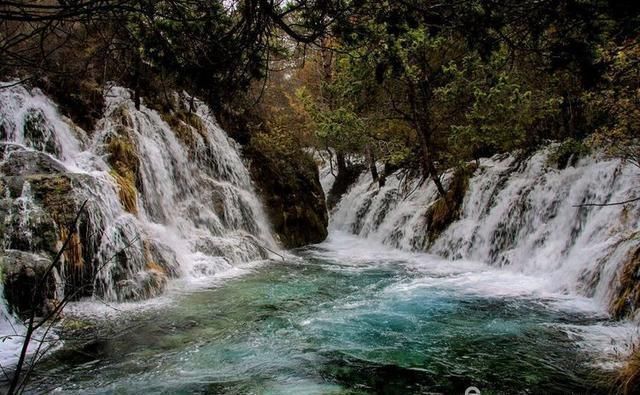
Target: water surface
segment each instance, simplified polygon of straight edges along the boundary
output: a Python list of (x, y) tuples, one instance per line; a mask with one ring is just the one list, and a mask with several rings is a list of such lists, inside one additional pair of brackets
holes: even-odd
[(485, 393), (606, 392), (607, 373), (598, 367), (598, 360), (608, 357), (584, 344), (595, 327), (608, 334), (610, 323), (589, 300), (545, 292), (545, 281), (469, 262), (449, 262), (430, 255), (390, 251), (344, 235), (334, 234), (329, 242), (297, 251), (285, 261), (273, 261), (246, 268), (241, 276), (218, 280), (205, 286), (181, 282), (162, 304), (137, 311), (109, 312), (109, 319), (100, 317), (110, 309), (105, 306), (95, 315), (88, 315), (89, 307), (79, 304), (71, 309), (100, 330), (94, 338), (71, 339), (40, 367), (35, 385), (38, 390), (56, 389), (66, 393), (224, 393), (233, 394), (392, 393), (403, 394), (433, 392), (460, 393), (473, 384)]

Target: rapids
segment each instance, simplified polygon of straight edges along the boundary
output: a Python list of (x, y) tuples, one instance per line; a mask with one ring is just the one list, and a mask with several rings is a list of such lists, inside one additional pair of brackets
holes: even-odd
[[(609, 203), (625, 201), (636, 197), (640, 169), (616, 160), (606, 160), (592, 156), (577, 161), (576, 165), (560, 169), (548, 162), (553, 145), (525, 158), (518, 158), (514, 155), (502, 155), (480, 160), (479, 167), (472, 175), (462, 204), (460, 217), (433, 240), (429, 240), (425, 214), (438, 197), (433, 183), (405, 176), (400, 171), (390, 175), (382, 188), (372, 181), (369, 173), (365, 172), (340, 202), (331, 218), (330, 228), (351, 233), (397, 248), (409, 251), (427, 251), (453, 260), (464, 259), (481, 262), (543, 279), (551, 291), (590, 297), (605, 310), (612, 299), (622, 267), (629, 253), (638, 246), (640, 223), (640, 200), (631, 204), (601, 207), (577, 207), (586, 203)], [(451, 181), (452, 175), (450, 171), (443, 176), (445, 184)]]
[(177, 282), (164, 299), (121, 311), (90, 303), (74, 305), (69, 314), (91, 321), (94, 328), (78, 332), (39, 369), (42, 374), (34, 384), (33, 390), (85, 394), (128, 393), (328, 394), (351, 393), (462, 393), (472, 384), (486, 393), (534, 393), (603, 392), (607, 389), (608, 362), (627, 351), (633, 328), (611, 322), (589, 298), (547, 292), (541, 279), (468, 261), (453, 263), (433, 255), (400, 251), (335, 231), (325, 243), (296, 251), (286, 260), (242, 266), (236, 276), (215, 280), (195, 291)]

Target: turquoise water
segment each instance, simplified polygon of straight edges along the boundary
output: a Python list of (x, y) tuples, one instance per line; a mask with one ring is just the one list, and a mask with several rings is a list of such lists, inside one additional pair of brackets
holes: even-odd
[(245, 268), (242, 275), (212, 282), (207, 285), (182, 283), (163, 301), (144, 309), (110, 313), (109, 319), (85, 315), (99, 333), (65, 341), (65, 346), (41, 365), (33, 389), (39, 391), (56, 389), (65, 393), (190, 393), (267, 394), (383, 393), (402, 394), (434, 392), (462, 394), (469, 385), (477, 386), (483, 393), (602, 392), (606, 390), (606, 373), (594, 366), (595, 354), (582, 346), (567, 328), (586, 328), (610, 324), (585, 300), (545, 292), (544, 281), (490, 269), (478, 264), (445, 262), (435, 257), (380, 250), (344, 235), (322, 245), (299, 250), (285, 261), (273, 261)]

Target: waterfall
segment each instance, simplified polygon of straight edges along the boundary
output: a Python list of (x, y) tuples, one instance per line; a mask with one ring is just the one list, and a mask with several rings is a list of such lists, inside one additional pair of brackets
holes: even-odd
[(200, 278), (223, 272), (242, 262), (269, 258), (268, 250), (276, 248), (269, 226), (239, 153), (239, 148), (219, 126), (206, 105), (195, 100), (195, 111), (180, 118), (171, 119), (143, 105), (137, 111), (127, 89), (112, 87), (105, 93), (106, 108), (94, 131), (84, 131), (60, 114), (55, 104), (40, 91), (17, 85), (0, 90), (0, 187), (2, 195), (2, 245), (6, 255), (26, 251), (50, 258), (68, 235), (68, 226), (85, 200), (87, 208), (73, 231), (70, 246), (65, 252), (60, 270), (68, 282), (63, 290), (112, 301), (143, 299), (160, 294), (171, 277)]
[[(590, 297), (603, 306), (609, 305), (616, 291), (618, 277), (632, 250), (638, 247), (638, 232), (640, 224), (640, 202), (604, 207), (578, 206), (585, 203), (607, 203), (624, 201), (637, 196), (638, 169), (617, 160), (608, 160), (594, 156), (582, 159), (574, 165), (560, 170), (548, 162), (553, 146), (547, 146), (524, 160), (513, 155), (500, 155), (482, 160), (470, 179), (458, 218), (433, 240), (428, 237), (428, 212), (439, 196), (432, 182), (422, 182), (399, 171), (389, 176), (383, 188), (373, 182), (368, 172), (363, 173), (335, 209), (331, 217), (330, 227), (368, 238), (400, 249), (432, 252), (455, 260), (464, 259), (479, 261), (529, 275), (546, 278), (553, 291)], [(448, 171), (443, 177), (444, 184), (448, 186), (454, 175)]]

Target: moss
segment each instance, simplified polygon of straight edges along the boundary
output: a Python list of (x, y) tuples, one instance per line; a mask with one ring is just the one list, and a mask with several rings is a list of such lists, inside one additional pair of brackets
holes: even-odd
[(109, 154), (108, 162), (115, 171), (122, 175), (129, 171), (135, 174), (137, 174), (139, 170), (139, 158), (134, 144), (130, 139), (120, 133), (119, 135), (112, 137), (107, 141), (106, 150)]
[(633, 250), (630, 251), (623, 266), (619, 279), (619, 284), (615, 295), (610, 305), (610, 312), (613, 317), (617, 319), (621, 319), (630, 316), (640, 305), (640, 245)]
[(192, 112), (183, 110), (179, 111), (173, 111), (169, 113), (161, 113), (162, 119), (169, 125), (176, 135), (190, 150), (194, 150), (196, 145), (196, 136), (194, 132), (199, 134), (202, 138), (206, 140), (207, 136), (206, 128), (202, 120), (199, 116)]
[(555, 167), (559, 169), (563, 169), (570, 166), (575, 166), (578, 160), (584, 157), (590, 153), (590, 149), (581, 141), (569, 138), (553, 148), (552, 149), (547, 158), (547, 165)]
[(617, 379), (617, 386), (616, 393), (627, 395), (636, 394), (640, 393), (640, 348), (634, 347), (633, 351), (630, 354), (621, 370), (618, 372)]
[(118, 192), (121, 203), (126, 211), (137, 215), (137, 201), (136, 197), (137, 191), (139, 168), (140, 167), (138, 154), (133, 143), (127, 136), (126, 131), (121, 131), (118, 135), (112, 137), (107, 141), (106, 150), (109, 154), (108, 161), (112, 168), (111, 175), (118, 185)]
[(61, 326), (63, 330), (68, 331), (74, 332), (79, 331), (83, 331), (94, 328), (95, 324), (93, 322), (76, 318), (70, 318), (66, 317), (62, 322)]

